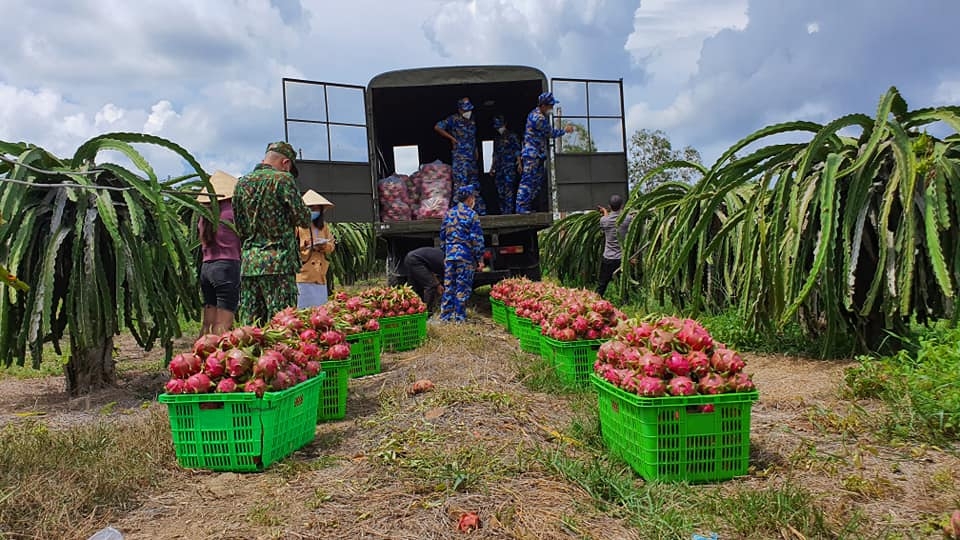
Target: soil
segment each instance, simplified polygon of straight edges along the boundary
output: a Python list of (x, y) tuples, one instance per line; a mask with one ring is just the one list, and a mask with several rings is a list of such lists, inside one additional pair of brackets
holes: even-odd
[[(564, 480), (531, 458), (539, 449), (577, 443), (562, 435), (574, 419), (569, 397), (532, 391), (519, 380), (515, 363), (523, 358), (514, 339), (484, 318), (470, 325), (430, 327), (428, 344), (414, 352), (383, 355), (382, 374), (351, 380), (346, 419), (318, 425), (316, 441), (260, 475), (185, 471), (173, 467), (162, 487), (144, 494), (140, 507), (128, 513), (103, 518), (129, 540), (189, 538), (302, 538), (437, 539), (462, 537), (456, 522), (466, 512), (477, 512), (482, 526), (471, 538), (640, 538), (616, 512), (604, 512), (584, 490)], [(960, 503), (960, 460), (954, 454), (929, 446), (880, 444), (865, 429), (883, 411), (878, 403), (843, 400), (838, 385), (849, 362), (830, 362), (770, 355), (744, 355), (762, 396), (753, 409), (751, 474), (726, 485), (762, 486), (789, 479), (812, 492), (836, 526), (851, 518), (877, 524), (865, 530), (922, 536), (923, 526)], [(82, 422), (135, 421), (150, 408), (163, 408), (154, 401), (166, 377), (158, 371), (160, 352), (145, 355), (127, 341), (119, 341), (123, 368), (118, 387), (73, 400), (63, 392), (63, 377), (28, 380), (0, 378), (0, 423), (40, 416), (45, 424), (65, 428)], [(436, 385), (433, 391), (411, 397), (407, 390), (418, 379), (428, 379)], [(786, 530), (782, 538), (802, 538)]]

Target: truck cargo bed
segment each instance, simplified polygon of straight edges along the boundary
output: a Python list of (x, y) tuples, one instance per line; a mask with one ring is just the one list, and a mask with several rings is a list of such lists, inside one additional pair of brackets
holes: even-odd
[[(497, 231), (508, 232), (514, 229), (542, 229), (550, 226), (552, 219), (551, 213), (540, 213), (480, 216), (481, 226), (484, 231)], [(442, 219), (420, 220), (376, 223), (375, 227), (381, 236), (398, 236), (421, 233), (435, 234), (439, 230)]]

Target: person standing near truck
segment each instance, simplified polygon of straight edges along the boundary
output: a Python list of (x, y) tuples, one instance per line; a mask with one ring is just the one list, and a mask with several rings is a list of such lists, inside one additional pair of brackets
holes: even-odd
[(430, 313), (435, 312), (443, 291), (442, 281), (444, 280), (445, 264), (445, 254), (442, 248), (428, 246), (412, 250), (405, 257), (403, 263), (408, 282), (416, 293), (425, 303)]
[(553, 129), (548, 118), (552, 112), (553, 108), (558, 102), (551, 92), (545, 92), (538, 96), (538, 106), (529, 113), (524, 133), (523, 146), (521, 153), (521, 178), (516, 197), (516, 214), (527, 214), (532, 212), (534, 200), (543, 186), (545, 179), (545, 160), (547, 155), (550, 138), (557, 138), (573, 131), (573, 127), (569, 124), (563, 129)]
[(497, 115), (493, 121), (493, 126), (498, 134), (494, 141), (494, 146), (491, 170), (490, 174), (494, 176), (500, 204), (501, 214), (513, 214), (515, 209), (515, 194), (517, 177), (520, 166), (520, 159), (521, 145), (518, 136), (509, 130), (503, 115)]
[(480, 195), (479, 170), (477, 165), (476, 124), (472, 116), (474, 107), (469, 98), (464, 97), (458, 101), (458, 112), (438, 122), (434, 128), (436, 132), (451, 142), (453, 148), (452, 155), (453, 193), (456, 194), (461, 187), (472, 186), (476, 192), (476, 212), (482, 215), (486, 214), (485, 203)]
[(262, 162), (251, 172), (240, 179), (236, 185), (233, 201), (236, 228), (243, 242), (241, 253), (241, 290), (240, 311), (242, 319), (248, 323), (267, 323), (278, 311), (297, 305), (298, 291), (295, 277), (301, 266), (295, 228), (310, 226), (310, 211), (301, 198), (294, 180), (298, 173), (295, 163), (296, 152), (289, 143), (281, 141), (269, 144)]
[(464, 186), (459, 189), (456, 196), (458, 203), (447, 212), (440, 229), (440, 240), (444, 250), (444, 288), (441, 304), (441, 320), (449, 322), (464, 322), (466, 318), (466, 304), (472, 293), (474, 272), (483, 268), (484, 239), (478, 215), (473, 209), (476, 199), (476, 192), (472, 186)]
[(607, 288), (622, 260), (621, 240), (625, 237), (630, 224), (634, 216), (633, 214), (626, 215), (618, 227), (617, 223), (620, 218), (624, 200), (620, 195), (612, 195), (609, 200), (610, 208), (598, 207), (602, 215), (600, 222), (600, 227), (604, 235), (604, 242), (597, 293), (603, 298)]
[(324, 210), (334, 206), (329, 200), (312, 190), (308, 190), (301, 198), (310, 210), (311, 223), (309, 227), (296, 229), (302, 267), (296, 277), (298, 292), (297, 308), (302, 309), (320, 306), (326, 303), (328, 298), (328, 272), (330, 265), (328, 258), (335, 250), (335, 241), (332, 233), (324, 218)]

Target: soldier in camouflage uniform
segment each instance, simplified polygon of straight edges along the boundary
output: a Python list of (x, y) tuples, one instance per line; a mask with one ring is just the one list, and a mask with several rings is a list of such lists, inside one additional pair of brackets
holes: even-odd
[(552, 128), (548, 117), (557, 101), (551, 92), (544, 92), (538, 98), (538, 106), (529, 113), (526, 125), (521, 156), (522, 174), (516, 197), (516, 213), (521, 214), (532, 213), (534, 200), (542, 188), (545, 181), (545, 159), (547, 155), (550, 138), (557, 138), (573, 131), (573, 127), (568, 125), (564, 130)]
[(237, 183), (233, 200), (236, 228), (243, 242), (241, 255), (242, 267), (240, 317), (246, 323), (267, 323), (278, 311), (297, 305), (298, 293), (295, 277), (301, 266), (296, 236), (296, 227), (308, 227), (310, 223), (310, 211), (301, 198), (294, 180), (298, 173), (295, 163), (296, 153), (288, 142), (276, 142), (268, 145), (263, 161)]
[(452, 156), (453, 190), (454, 195), (461, 187), (471, 186), (476, 190), (476, 211), (481, 215), (486, 215), (485, 203), (480, 195), (479, 172), (477, 163), (476, 124), (472, 117), (474, 107), (468, 98), (462, 98), (458, 103), (458, 113), (450, 116), (438, 122), (434, 128), (436, 132), (450, 141), (453, 147)]
[(513, 214), (515, 209), (515, 193), (521, 146), (518, 136), (513, 132), (508, 130), (503, 115), (497, 115), (493, 121), (493, 126), (498, 134), (494, 142), (493, 156), (490, 174), (494, 176), (499, 198), (501, 214)]
[(447, 212), (440, 229), (440, 240), (445, 254), (444, 267), (444, 288), (441, 303), (441, 320), (449, 322), (464, 322), (466, 318), (466, 304), (472, 292), (474, 271), (483, 268), (484, 239), (478, 215), (472, 208), (476, 199), (476, 193), (471, 186), (460, 187), (457, 193), (458, 203)]

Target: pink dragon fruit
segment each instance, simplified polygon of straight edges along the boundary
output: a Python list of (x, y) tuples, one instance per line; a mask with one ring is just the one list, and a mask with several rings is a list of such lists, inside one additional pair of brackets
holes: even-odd
[(641, 353), (635, 348), (631, 347), (624, 350), (622, 357), (622, 362), (619, 364), (614, 364), (621, 368), (637, 369), (640, 367)]
[(733, 374), (738, 373), (746, 366), (741, 357), (735, 351), (725, 348), (717, 348), (711, 358), (711, 363), (714, 370), (721, 373)]
[(703, 351), (697, 350), (693, 350), (685, 356), (686, 357), (690, 366), (690, 372), (699, 377), (703, 377), (708, 374), (711, 366), (710, 358)]
[(726, 379), (720, 375), (715, 373), (711, 373), (700, 379), (699, 385), (699, 389), (702, 394), (711, 394), (711, 395), (723, 393), (726, 389), (727, 383)]
[(649, 340), (650, 346), (655, 352), (664, 353), (672, 349), (675, 337), (674, 333), (664, 328), (656, 328), (651, 334)]
[(662, 357), (648, 351), (641, 358), (639, 362), (639, 367), (643, 374), (650, 377), (662, 378), (666, 373), (666, 365)]
[(250, 370), (252, 363), (251, 359), (240, 349), (232, 349), (226, 353), (226, 371), (231, 377), (238, 378), (243, 376)]
[(235, 381), (231, 378), (228, 377), (223, 379), (217, 384), (216, 388), (216, 392), (221, 393), (231, 393), (237, 391), (237, 385)]
[(690, 377), (682, 376), (676, 376), (671, 379), (668, 384), (668, 390), (671, 395), (678, 396), (688, 396), (696, 394), (697, 390), (697, 386)]
[(175, 378), (168, 381), (165, 385), (165, 389), (167, 393), (172, 394), (181, 394), (186, 393), (186, 380), (182, 379), (177, 379)]
[(663, 396), (666, 392), (666, 384), (661, 378), (645, 376), (638, 380), (636, 391), (638, 395), (646, 397), (658, 397)]
[(727, 380), (728, 387), (735, 392), (748, 392), (756, 389), (751, 377), (747, 373), (740, 372), (731, 375)]
[(254, 367), (254, 374), (270, 379), (275, 376), (280, 368), (286, 361), (283, 354), (275, 350), (270, 350), (264, 352)]
[(672, 373), (678, 376), (686, 376), (690, 374), (691, 366), (687, 358), (678, 352), (674, 351), (666, 361), (666, 368)]
[(261, 378), (257, 378), (247, 382), (244, 387), (244, 392), (250, 392), (255, 393), (257, 397), (262, 397), (267, 389), (267, 385), (265, 381)]

